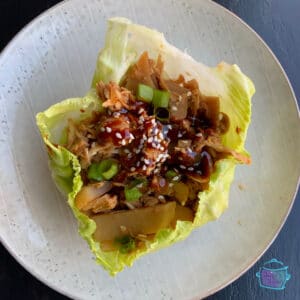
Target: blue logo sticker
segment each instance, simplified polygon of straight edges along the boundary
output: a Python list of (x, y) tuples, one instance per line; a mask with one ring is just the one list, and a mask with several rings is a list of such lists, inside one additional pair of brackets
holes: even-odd
[(279, 261), (278, 260), (274, 258), (270, 260), (264, 263), (264, 264), (256, 274), (256, 276), (258, 279), (260, 287), (275, 290), (281, 290), (285, 289), (286, 282), (291, 278), (291, 276), (288, 272), (288, 266), (284, 266), (283, 262)]

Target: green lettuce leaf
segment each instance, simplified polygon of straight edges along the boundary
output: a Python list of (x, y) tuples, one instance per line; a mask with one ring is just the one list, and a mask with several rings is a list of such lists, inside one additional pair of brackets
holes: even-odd
[(230, 118), (230, 128), (222, 141), (224, 145), (244, 155), (249, 155), (244, 148), (244, 144), (251, 115), (251, 98), (255, 91), (254, 85), (248, 77), (242, 73), (238, 66), (221, 63), (216, 68), (210, 68), (194, 60), (188, 55), (168, 43), (162, 34), (156, 31), (139, 25), (133, 24), (128, 19), (114, 18), (109, 20), (104, 48), (99, 54), (93, 79), (91, 89), (85, 97), (66, 100), (52, 106), (44, 112), (38, 114), (36, 118), (43, 139), (47, 147), (52, 175), (58, 187), (68, 197), (68, 203), (79, 223), (79, 232), (88, 243), (96, 257), (96, 261), (104, 267), (113, 276), (127, 266), (131, 266), (135, 259), (145, 254), (170, 245), (187, 237), (193, 229), (219, 217), (228, 206), (228, 197), (231, 183), (233, 179), (235, 167), (238, 162), (233, 158), (229, 158), (218, 161), (214, 173), (212, 174), (208, 190), (199, 193), (199, 207), (193, 223), (189, 222), (178, 221), (175, 229), (164, 229), (158, 232), (152, 242), (148, 241), (144, 249), (136, 249), (130, 253), (124, 254), (119, 251), (103, 252), (98, 242), (93, 239), (93, 234), (96, 228), (95, 222), (77, 209), (74, 202), (75, 197), (82, 186), (79, 161), (75, 156), (63, 147), (66, 135), (65, 130), (68, 118), (79, 120), (90, 115), (93, 110), (101, 110), (101, 103), (95, 92), (95, 85), (99, 80), (120, 82), (126, 71), (138, 58), (144, 51), (148, 51), (150, 57), (155, 59), (160, 54), (165, 65), (165, 76), (175, 78), (182, 73), (186, 79), (195, 78), (199, 83), (201, 92), (207, 96), (220, 96), (221, 111), (225, 112)]

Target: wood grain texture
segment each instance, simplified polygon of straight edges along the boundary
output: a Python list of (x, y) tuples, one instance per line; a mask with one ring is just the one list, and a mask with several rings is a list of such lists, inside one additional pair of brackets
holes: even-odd
[[(225, 289), (208, 299), (300, 299), (300, 236), (298, 232), (300, 210), (299, 195), (296, 203), (283, 229), (272, 246), (256, 265), (237, 281)], [(235, 0), (229, 1), (217, 1), (237, 14), (258, 32), (266, 41), (278, 57), (286, 71), (294, 87), (297, 96), (300, 97), (300, 77), (298, 72), (300, 65), (300, 32), (299, 19), (300, 5), (298, 0), (269, 0), (241, 1)], [(0, 252), (0, 283), (1, 299), (67, 299), (46, 287), (34, 278), (15, 262), (1, 245)], [(0, 1), (0, 31), (0, 47), (2, 48), (19, 29), (36, 15), (58, 1), (25, 1)], [(255, 273), (263, 263), (274, 256), (289, 266), (292, 277), (285, 290), (281, 292), (266, 290), (259, 288), (255, 277)]]

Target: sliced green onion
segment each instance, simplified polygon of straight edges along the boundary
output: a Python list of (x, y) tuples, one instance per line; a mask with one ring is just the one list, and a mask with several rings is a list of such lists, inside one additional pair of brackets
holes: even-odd
[(176, 171), (172, 170), (168, 170), (165, 175), (168, 180), (172, 180), (173, 178), (174, 177), (178, 175)]
[(138, 84), (137, 91), (137, 95), (138, 99), (142, 100), (144, 102), (148, 103), (152, 102), (153, 97), (153, 93), (154, 91), (152, 87), (142, 84)]
[(100, 181), (105, 180), (109, 180), (115, 176), (118, 172), (118, 164), (116, 160), (112, 159), (105, 159), (107, 160), (103, 160), (99, 163), (95, 163), (91, 164), (88, 170), (88, 179), (93, 180)]
[(169, 110), (167, 108), (159, 107), (157, 108), (155, 108), (154, 112), (156, 119), (158, 119), (160, 121), (168, 121), (169, 119), (170, 113), (169, 115)]
[(127, 186), (126, 185), (124, 190), (126, 201), (131, 202), (139, 200), (139, 199), (142, 195), (142, 194), (138, 188), (139, 187), (135, 187), (137, 186), (131, 188)]
[(105, 178), (103, 179), (109, 180), (115, 176), (118, 172), (118, 164), (115, 162), (113, 162), (108, 170), (102, 173), (102, 176)]
[(88, 179), (98, 181), (102, 181), (103, 179), (103, 177), (100, 171), (99, 172), (100, 167), (100, 163), (94, 163), (89, 166), (87, 175)]
[(131, 236), (123, 236), (125, 237), (116, 238), (115, 241), (119, 246), (119, 251), (124, 254), (129, 252), (136, 248), (134, 237), (133, 239)]
[(168, 91), (164, 91), (156, 89), (155, 89), (153, 93), (153, 99), (152, 97), (153, 106), (156, 108), (160, 107), (167, 108), (169, 104), (170, 93)]
[(174, 170), (168, 170), (165, 175), (165, 177), (166, 177), (168, 181), (179, 181), (181, 178), (180, 174), (178, 173)]

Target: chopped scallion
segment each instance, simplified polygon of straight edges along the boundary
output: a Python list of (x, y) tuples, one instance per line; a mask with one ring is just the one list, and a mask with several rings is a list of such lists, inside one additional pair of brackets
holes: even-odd
[(152, 87), (142, 84), (138, 84), (137, 91), (137, 98), (142, 101), (148, 103), (152, 102), (153, 96), (154, 91)]
[(164, 91), (156, 89), (155, 89), (153, 93), (153, 100), (152, 98), (153, 106), (156, 108), (162, 107), (163, 108), (167, 108), (169, 104), (170, 93), (168, 91)]
[(118, 164), (116, 160), (112, 159), (105, 159), (107, 160), (103, 160), (100, 162), (91, 164), (88, 170), (88, 179), (98, 181), (106, 180), (110, 180), (112, 178), (118, 173)]

